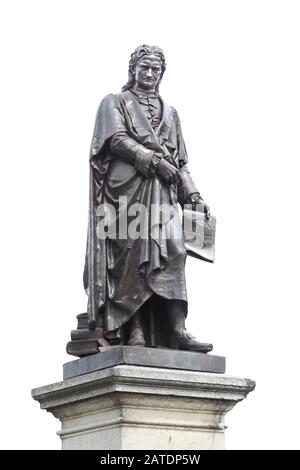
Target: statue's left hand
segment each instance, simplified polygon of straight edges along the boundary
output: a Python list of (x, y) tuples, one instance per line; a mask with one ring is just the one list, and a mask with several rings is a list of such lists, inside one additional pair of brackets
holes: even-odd
[(210, 209), (208, 205), (206, 204), (202, 198), (199, 193), (195, 193), (191, 195), (190, 195), (187, 201), (187, 203), (192, 204), (193, 209), (196, 210), (198, 204), (203, 206), (203, 209), (207, 219), (208, 221), (210, 218)]

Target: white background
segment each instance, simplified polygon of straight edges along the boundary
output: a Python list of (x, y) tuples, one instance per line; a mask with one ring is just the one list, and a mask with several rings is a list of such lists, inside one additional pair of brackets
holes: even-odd
[(31, 388), (58, 381), (62, 378), (62, 364), (72, 358), (64, 352), (70, 331), (76, 327), (75, 315), (86, 310), (86, 298), (82, 285), (88, 209), (88, 155), (96, 110), (101, 99), (109, 92), (116, 93), (126, 81), (130, 53), (141, 43), (156, 44), (164, 49), (167, 59), (167, 70), (161, 86), (161, 95), (179, 111), (190, 160), (190, 169), (203, 195), (218, 218), (216, 262), (213, 266), (189, 258), (187, 268), (190, 314), (187, 327), (202, 341), (210, 341), (215, 345), (214, 352), (227, 357), (227, 373), (256, 379), (257, 388), (227, 416), (227, 449), (299, 449), (299, 230), (299, 171), (300, 77), (299, 56), (300, 34), (300, 3), (292, 0), (152, 1), (68, 1), (2, 0), (0, 9), (1, 79), (0, 119), (1, 143), (1, 244), (0, 248), (1, 278), (1, 447), (8, 449), (55, 449), (61, 446), (55, 433), (60, 424), (52, 415), (40, 410), (30, 395)]

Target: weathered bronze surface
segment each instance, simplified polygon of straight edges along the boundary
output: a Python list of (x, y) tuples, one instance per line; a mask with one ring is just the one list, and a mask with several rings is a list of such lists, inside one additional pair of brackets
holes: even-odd
[[(159, 94), (159, 86), (166, 68), (164, 53), (159, 47), (142, 45), (133, 52), (129, 64), (129, 78), (121, 93), (106, 95), (99, 107), (91, 146), (90, 161), (90, 208), (86, 260), (84, 272), (84, 284), (88, 297), (87, 315), (78, 315), (78, 329), (72, 332), (71, 341), (67, 346), (68, 353), (81, 357), (98, 352), (98, 346), (125, 345), (147, 347), (166, 347), (207, 353), (213, 349), (211, 344), (201, 343), (185, 330), (185, 320), (188, 309), (185, 274), (186, 250), (179, 213), (179, 205), (183, 208), (185, 204), (202, 207), (208, 220), (210, 216), (209, 211), (192, 179), (187, 165), (188, 159), (177, 111), (163, 100)], [(158, 220), (154, 217), (157, 206), (166, 208)], [(138, 227), (142, 236), (136, 237)]]

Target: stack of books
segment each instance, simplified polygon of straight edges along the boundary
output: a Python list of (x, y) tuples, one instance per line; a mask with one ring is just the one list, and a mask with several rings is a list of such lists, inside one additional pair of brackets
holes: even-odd
[(68, 354), (73, 355), (79, 357), (83, 357), (88, 355), (95, 354), (99, 352), (99, 347), (108, 345), (103, 337), (103, 329), (101, 326), (97, 326), (94, 330), (90, 330), (88, 324), (87, 313), (82, 313), (77, 316), (77, 329), (71, 331), (71, 341), (67, 343), (66, 349)]

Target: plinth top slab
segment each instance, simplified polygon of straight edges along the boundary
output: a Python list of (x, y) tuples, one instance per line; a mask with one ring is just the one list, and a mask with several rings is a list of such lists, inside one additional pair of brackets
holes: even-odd
[(126, 346), (116, 346), (107, 348), (101, 348), (101, 352), (76, 360), (64, 364), (63, 369), (63, 380), (96, 371), (119, 365), (132, 365), (195, 371), (200, 372), (225, 373), (225, 357), (186, 351), (179, 351), (168, 349), (163, 349)]

